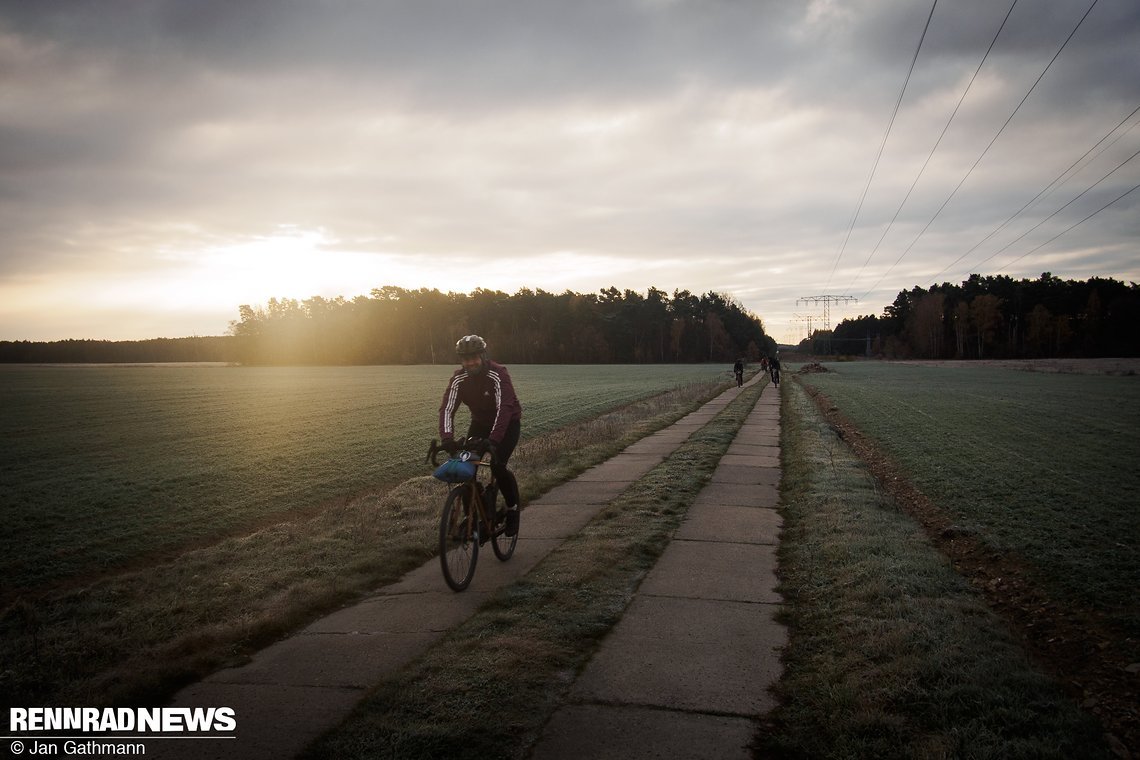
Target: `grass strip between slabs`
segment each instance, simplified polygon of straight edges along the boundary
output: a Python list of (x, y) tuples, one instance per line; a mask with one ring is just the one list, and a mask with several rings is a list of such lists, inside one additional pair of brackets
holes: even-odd
[(312, 760), (347, 757), (394, 758), (522, 758), (606, 633), (617, 623), (640, 583), (666, 547), (689, 506), (710, 477), (763, 390), (762, 382), (746, 390), (665, 460), (598, 513), (582, 531), (558, 547), (522, 579), (500, 590), (489, 602), (420, 658), (374, 690), (340, 726), (313, 744), (303, 756)]
[(774, 688), (781, 704), (768, 718), (758, 748), (761, 756), (781, 758), (1109, 758), (1097, 724), (1066, 698), (1057, 684), (1035, 670), (996, 615), (927, 540), (921, 528), (886, 498), (863, 465), (819, 414), (798, 383), (787, 383), (784, 390), (782, 441), (784, 470), (781, 499), (784, 524), (779, 553), (780, 591), (786, 602), (780, 619), (789, 627), (789, 643), (783, 654), (784, 675)]

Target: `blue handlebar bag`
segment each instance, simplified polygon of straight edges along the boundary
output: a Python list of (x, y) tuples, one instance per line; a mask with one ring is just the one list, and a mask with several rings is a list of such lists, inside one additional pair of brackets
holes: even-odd
[(438, 467), (433, 474), (437, 479), (445, 482), (454, 483), (464, 482), (472, 479), (475, 477), (477, 466), (474, 461), (465, 461), (455, 458), (451, 458)]

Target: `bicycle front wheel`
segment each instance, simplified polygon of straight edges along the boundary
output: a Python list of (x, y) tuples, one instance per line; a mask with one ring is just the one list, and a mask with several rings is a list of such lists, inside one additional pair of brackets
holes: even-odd
[(479, 539), (475, 522), (469, 518), (473, 508), (470, 488), (464, 484), (452, 489), (446, 500), (441, 517), (440, 528), (440, 558), (443, 575), (449, 587), (456, 591), (461, 591), (467, 588), (474, 575), (479, 549)]

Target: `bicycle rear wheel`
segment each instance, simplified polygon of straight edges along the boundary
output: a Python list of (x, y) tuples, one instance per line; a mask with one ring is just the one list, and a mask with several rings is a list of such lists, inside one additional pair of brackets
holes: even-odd
[(456, 591), (461, 591), (467, 588), (474, 575), (479, 549), (479, 539), (476, 526), (469, 516), (473, 507), (470, 489), (467, 485), (459, 485), (451, 490), (445, 502), (440, 523), (440, 559), (443, 576), (449, 587)]
[(496, 529), (492, 534), (492, 546), (495, 556), (501, 561), (506, 561), (510, 559), (515, 549), (518, 538), (518, 532), (513, 536), (507, 537), (503, 531), (503, 525), (499, 524)]

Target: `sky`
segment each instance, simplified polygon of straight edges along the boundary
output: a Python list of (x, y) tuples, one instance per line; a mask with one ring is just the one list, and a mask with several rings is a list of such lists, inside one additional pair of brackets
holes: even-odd
[(0, 0), (0, 340), (131, 339), (225, 334), (241, 304), (263, 305), (271, 298), (356, 297), (384, 285), (468, 293), (476, 288), (590, 293), (604, 288), (725, 293), (762, 319), (769, 335), (788, 343), (822, 327), (825, 295), (831, 320), (881, 312), (901, 290), (982, 275), (1140, 278), (1140, 189), (1140, 71), (1140, 3), (1129, 0), (923, 0), (97, 0)]

